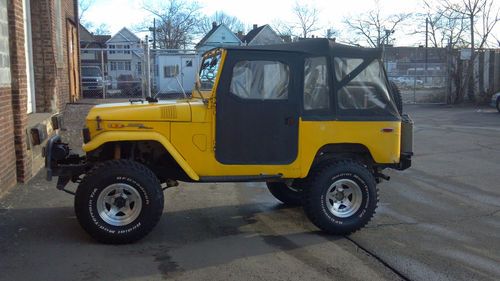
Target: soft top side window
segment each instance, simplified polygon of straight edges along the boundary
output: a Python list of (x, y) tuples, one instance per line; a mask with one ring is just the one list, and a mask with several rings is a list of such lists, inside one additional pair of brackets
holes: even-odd
[(328, 76), (327, 57), (313, 57), (311, 58), (306, 58), (304, 65), (304, 85), (303, 102), (305, 110), (324, 110), (330, 108), (330, 91), (328, 83)]
[(290, 76), (289, 66), (279, 61), (261, 60), (244, 60), (236, 63), (233, 68), (232, 74), (232, 78), (230, 86), (230, 92), (235, 95), (243, 99), (266, 100), (281, 100), (288, 99), (288, 91)]
[(389, 93), (383, 68), (379, 60), (365, 60), (358, 58), (337, 58), (334, 59), (334, 64), (338, 88), (336, 89), (337, 101), (337, 112), (339, 116), (378, 116), (397, 117), (398, 115), (395, 105)]

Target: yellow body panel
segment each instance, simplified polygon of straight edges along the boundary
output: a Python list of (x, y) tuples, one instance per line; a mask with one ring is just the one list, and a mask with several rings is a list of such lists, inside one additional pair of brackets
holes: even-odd
[(122, 141), (139, 141), (150, 140), (157, 141), (162, 144), (165, 148), (177, 162), (190, 178), (194, 180), (199, 180), (199, 177), (196, 173), (186, 161), (178, 152), (172, 145), (168, 140), (166, 136), (157, 132), (153, 131), (123, 131), (115, 130), (113, 131), (107, 131), (100, 134), (95, 137), (92, 141), (88, 143), (83, 145), (83, 150), (87, 152), (91, 151), (99, 147), (104, 144), (109, 142)]
[[(400, 122), (355, 122), (333, 121), (301, 121), (299, 125), (299, 150), (297, 159), (289, 165), (225, 165), (218, 162), (215, 158), (215, 152), (213, 148), (214, 136), (209, 123), (171, 123), (171, 142), (187, 162), (191, 164), (194, 171), (201, 176), (221, 176), (281, 174), (286, 178), (292, 178), (305, 177), (319, 149), (328, 144), (349, 143), (362, 144), (369, 149), (375, 162), (381, 164), (399, 163), (400, 140)], [(195, 142), (201, 137), (207, 141), (207, 149), (201, 150)], [(387, 133), (381, 131), (385, 128), (391, 128), (395, 131)]]
[[(282, 174), (284, 178), (301, 178), (306, 177), (317, 153), (324, 146), (330, 144), (360, 144), (365, 146), (370, 152), (374, 161), (379, 164), (388, 164), (399, 163), (400, 157), (401, 121), (299, 121), (298, 146), (297, 158), (291, 163), (287, 165), (226, 165), (218, 162), (215, 157), (216, 140), (215, 139), (216, 89), (222, 70), (220, 68), (212, 91), (193, 92), (191, 100), (163, 101), (158, 103), (101, 105), (93, 108), (87, 118), (87, 125), (91, 134), (91, 141), (83, 146), (84, 151), (89, 152), (108, 142), (151, 140), (157, 141), (163, 145), (190, 178), (197, 181), (202, 176), (235, 176), (268, 175)], [(221, 64), (223, 66), (227, 51), (223, 51)], [(207, 100), (200, 99), (200, 94)], [(99, 122), (100, 130), (96, 127)]]

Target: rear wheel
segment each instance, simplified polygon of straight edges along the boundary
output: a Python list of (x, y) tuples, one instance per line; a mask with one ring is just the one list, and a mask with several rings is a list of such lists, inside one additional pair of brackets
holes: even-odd
[(362, 165), (352, 161), (339, 161), (323, 166), (312, 173), (312, 178), (309, 185), (304, 187), (304, 210), (309, 219), (319, 228), (327, 233), (343, 235), (349, 234), (365, 226), (370, 220), (374, 214), (377, 206), (378, 198), (375, 179), (368, 169)]
[(139, 240), (150, 232), (160, 219), (163, 209), (163, 193), (159, 182), (155, 175), (145, 166), (136, 162), (125, 160), (114, 160), (105, 162), (97, 166), (88, 173), (78, 187), (75, 198), (75, 212), (80, 225), (95, 239), (103, 243), (118, 244), (129, 243)]
[(267, 186), (271, 194), (277, 199), (286, 205), (293, 206), (298, 206), (302, 204), (302, 188), (293, 183), (293, 181), (289, 181), (285, 182), (267, 182)]
[(500, 113), (500, 97), (498, 100), (497, 98), (496, 107), (498, 112)]

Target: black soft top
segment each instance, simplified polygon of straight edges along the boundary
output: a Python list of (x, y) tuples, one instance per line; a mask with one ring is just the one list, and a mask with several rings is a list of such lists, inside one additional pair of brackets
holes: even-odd
[(337, 43), (335, 41), (324, 38), (313, 38), (291, 43), (269, 45), (247, 46), (240, 46), (222, 47), (229, 51), (233, 50), (254, 51), (252, 50), (269, 51), (276, 51), (300, 53), (311, 55), (326, 56), (350, 57), (363, 58), (380, 58), (382, 53), (381, 48), (367, 48), (351, 46)]

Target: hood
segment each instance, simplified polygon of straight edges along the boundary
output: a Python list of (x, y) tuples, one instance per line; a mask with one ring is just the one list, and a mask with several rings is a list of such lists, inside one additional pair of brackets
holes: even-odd
[(89, 112), (86, 119), (88, 121), (96, 120), (97, 117), (104, 121), (114, 120), (125, 121), (170, 121), (187, 122), (191, 121), (191, 108), (190, 103), (186, 100), (169, 100), (165, 101), (160, 101), (157, 103), (149, 103), (145, 100), (143, 103), (137, 102), (133, 103), (129, 102), (120, 103), (102, 104), (93, 107)]

